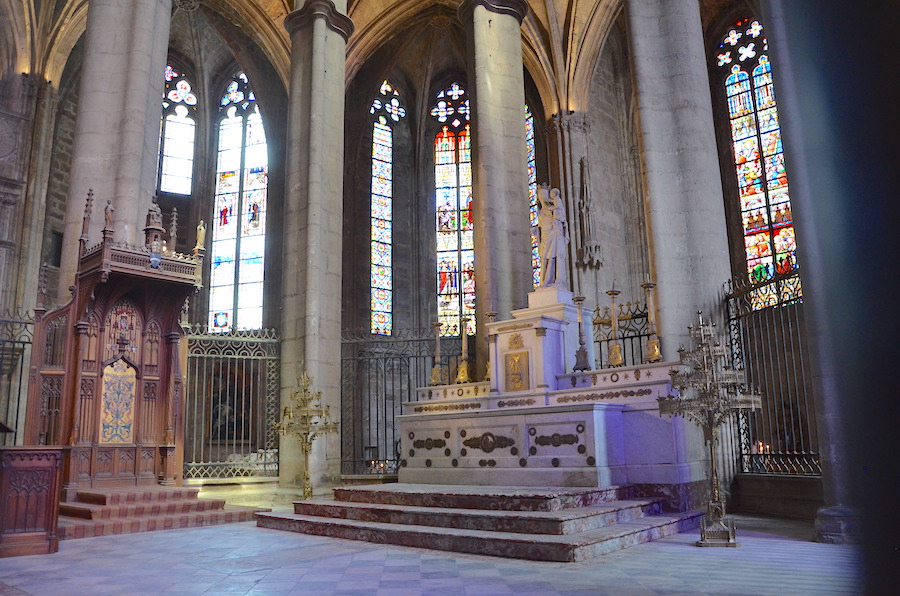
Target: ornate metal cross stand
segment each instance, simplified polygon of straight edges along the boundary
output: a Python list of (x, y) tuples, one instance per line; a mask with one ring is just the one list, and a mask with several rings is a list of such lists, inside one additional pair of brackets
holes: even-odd
[(702, 313), (698, 313), (699, 325), (689, 327), (690, 335), (694, 348), (690, 350), (679, 349), (680, 365), (670, 371), (672, 387), (678, 394), (658, 398), (660, 416), (666, 414), (677, 415), (690, 419), (702, 428), (705, 441), (709, 446), (710, 462), (710, 494), (706, 517), (701, 524), (701, 538), (696, 546), (737, 546), (733, 519), (725, 519), (725, 504), (721, 497), (716, 461), (715, 449), (718, 444), (721, 424), (737, 411), (759, 408), (761, 404), (761, 396), (744, 392), (746, 379), (744, 371), (732, 369), (726, 362), (726, 347), (716, 340), (714, 325), (703, 320)]
[(309, 471), (309, 455), (311, 451), (313, 442), (318, 436), (336, 432), (339, 424), (330, 420), (329, 415), (329, 407), (321, 405), (321, 391), (311, 391), (312, 378), (304, 371), (297, 381), (299, 389), (291, 393), (290, 405), (284, 407), (282, 418), (275, 426), (276, 430), (284, 436), (289, 434), (297, 436), (304, 458), (304, 472), (303, 499), (311, 498), (313, 494)]

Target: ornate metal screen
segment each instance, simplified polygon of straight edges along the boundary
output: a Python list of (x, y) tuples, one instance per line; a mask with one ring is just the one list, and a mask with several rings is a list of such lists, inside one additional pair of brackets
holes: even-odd
[(188, 366), (185, 389), (186, 413), (184, 479), (278, 476), (278, 437), (274, 427), (279, 415), (279, 389), (280, 385), (279, 340), (274, 330), (238, 331), (227, 333), (209, 333), (197, 325), (188, 336)]
[[(21, 423), (24, 417), (25, 397), (27, 393), (28, 367), (33, 339), (33, 318), (23, 314), (0, 314), (0, 421), (13, 429), (21, 430)], [(0, 434), (0, 445), (15, 445), (16, 434)]]
[[(342, 474), (349, 475), (371, 474), (375, 475), (396, 473), (399, 460), (399, 428), (396, 420), (403, 402), (416, 401), (416, 388), (428, 386), (434, 361), (435, 336), (432, 330), (413, 330), (395, 331), (391, 337), (371, 335), (368, 330), (360, 331), (344, 330), (342, 340), (342, 411), (341, 416)], [(461, 349), (460, 338), (441, 338), (441, 349), (445, 378), (453, 378)]]
[[(617, 303), (617, 341), (622, 345), (623, 366), (631, 366), (643, 363), (645, 345), (650, 334), (646, 304), (635, 302)], [(593, 333), (593, 339), (595, 346), (595, 368), (607, 367), (609, 345), (612, 340), (612, 326), (610, 306), (595, 309), (592, 319)]]
[[(763, 405), (760, 411), (742, 415), (737, 419), (735, 431), (739, 438), (741, 472), (804, 475), (821, 475), (810, 374), (808, 345), (804, 329), (804, 305), (798, 300), (760, 309), (754, 305), (754, 292), (761, 286), (738, 280), (728, 284), (726, 291), (728, 330), (735, 363), (746, 368), (749, 385), (763, 394)], [(794, 287), (798, 273), (778, 278), (784, 285)]]

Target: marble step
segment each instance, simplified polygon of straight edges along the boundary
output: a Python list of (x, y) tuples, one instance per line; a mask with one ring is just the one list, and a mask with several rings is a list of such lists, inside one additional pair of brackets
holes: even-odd
[(374, 503), (389, 505), (403, 505), (417, 507), (437, 507), (486, 510), (537, 511), (558, 511), (607, 503), (632, 497), (632, 489), (628, 486), (617, 486), (602, 488), (540, 488), (509, 486), (485, 486), (406, 484), (387, 484), (337, 488), (333, 491), (335, 501)]
[(222, 509), (174, 514), (115, 519), (89, 520), (60, 516), (58, 526), (58, 537), (63, 540), (171, 529), (206, 526), (253, 521), (255, 514), (264, 510), (248, 507), (226, 506)]
[(419, 507), (399, 505), (313, 500), (294, 502), (294, 513), (303, 516), (423, 526), (443, 527), (513, 533), (536, 534), (571, 534), (595, 529), (661, 513), (661, 499), (636, 499), (555, 511), (532, 511), (482, 510), (439, 507)]
[(195, 499), (199, 493), (199, 488), (141, 487), (137, 488), (107, 489), (86, 489), (78, 490), (76, 496), (77, 502), (92, 503), (103, 505), (114, 505), (130, 503), (166, 501), (178, 501), (186, 499)]
[(437, 527), (327, 518), (286, 513), (260, 513), (256, 515), (258, 527), (298, 532), (307, 534), (464, 553), (487, 555), (530, 560), (569, 562), (586, 560), (617, 550), (670, 535), (696, 527), (704, 513), (700, 510), (685, 513), (661, 514), (567, 535), (528, 534), (442, 527)]
[(225, 504), (224, 500), (190, 498), (182, 500), (161, 500), (134, 502), (110, 505), (91, 502), (65, 502), (60, 504), (59, 514), (65, 516), (93, 520), (168, 515), (216, 510), (221, 510)]

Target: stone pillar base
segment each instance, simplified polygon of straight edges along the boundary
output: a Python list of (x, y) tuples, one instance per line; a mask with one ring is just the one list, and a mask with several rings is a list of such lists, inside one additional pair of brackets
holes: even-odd
[(837, 506), (823, 508), (818, 510), (815, 521), (816, 537), (817, 542), (833, 544), (854, 544), (859, 542), (859, 515), (854, 509)]

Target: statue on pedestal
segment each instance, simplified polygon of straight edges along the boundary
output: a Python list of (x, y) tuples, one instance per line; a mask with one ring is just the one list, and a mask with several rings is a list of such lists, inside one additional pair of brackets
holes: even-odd
[(555, 188), (551, 189), (545, 184), (538, 188), (537, 198), (539, 207), (538, 224), (540, 231), (540, 239), (538, 250), (541, 260), (540, 282), (539, 287), (553, 287), (563, 289), (568, 289), (566, 280), (567, 276), (567, 246), (570, 240), (564, 205), (559, 189)]

